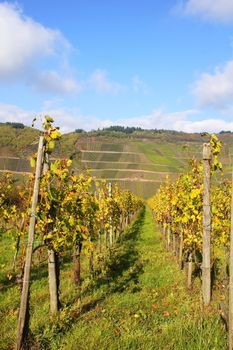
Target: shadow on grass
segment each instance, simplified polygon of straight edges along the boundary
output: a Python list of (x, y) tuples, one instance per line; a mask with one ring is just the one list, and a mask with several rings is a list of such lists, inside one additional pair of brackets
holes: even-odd
[[(40, 257), (36, 257), (36, 253), (34, 253), (32, 262), (30, 279), (31, 283), (38, 281), (49, 278), (48, 277), (47, 252), (46, 247), (44, 247), (43, 250), (43, 254), (40, 253)], [(2, 293), (6, 292), (11, 288), (17, 286), (20, 288), (21, 284), (23, 280), (22, 270), (18, 267), (14, 273), (10, 268), (7, 274), (7, 271), (5, 274), (1, 273), (0, 276), (0, 292)], [(72, 252), (68, 252), (67, 254), (60, 257), (60, 266), (63, 266), (67, 264), (71, 264), (72, 262)]]
[(15, 283), (15, 279), (14, 275), (13, 278), (8, 278), (7, 275), (4, 275), (0, 277), (0, 292), (2, 293), (8, 290), (9, 288), (14, 287), (16, 282)]
[[(75, 295), (66, 303), (67, 313), (67, 319), (64, 325), (59, 317), (57, 323), (53, 321), (48, 325), (49, 331), (47, 336), (42, 332), (41, 334), (37, 331), (32, 339), (33, 345), (38, 345), (40, 349), (50, 349), (50, 343), (51, 335), (54, 340), (57, 336), (57, 326), (59, 329), (59, 333), (66, 333), (73, 325), (75, 321), (94, 309), (106, 299), (106, 297), (113, 293), (126, 291), (133, 293), (140, 290), (139, 281), (140, 274), (143, 273), (143, 266), (141, 262), (137, 248), (137, 241), (140, 236), (144, 220), (145, 212), (144, 209), (139, 215), (138, 219), (126, 230), (122, 238), (121, 242), (118, 242), (109, 254), (105, 262), (105, 271), (90, 282), (90, 285), (85, 289)], [(43, 347), (43, 343), (47, 343), (45, 347)], [(96, 291), (98, 295), (94, 295)], [(80, 297), (82, 300), (80, 305)], [(88, 298), (85, 300), (85, 295)]]
[(136, 243), (141, 233), (143, 223), (145, 215), (145, 209), (139, 215), (138, 219), (127, 229), (121, 241), (117, 243), (115, 247), (111, 249), (108, 256), (105, 261), (105, 271), (104, 275), (100, 275), (95, 282), (95, 288), (99, 288), (103, 285), (108, 285), (107, 293), (121, 292), (127, 289), (129, 289), (133, 292), (141, 290), (138, 284), (139, 280), (139, 276), (143, 271), (143, 266), (140, 261)]
[(116, 292), (122, 292), (126, 290), (133, 293), (141, 290), (139, 283), (139, 276), (143, 271), (143, 265), (140, 261), (137, 249), (136, 242), (140, 236), (145, 216), (145, 209), (139, 215), (138, 219), (127, 229), (121, 241), (117, 243), (115, 247), (111, 249), (111, 251), (105, 261), (105, 272), (96, 277), (88, 288), (83, 290), (80, 295), (79, 293), (65, 305), (71, 307), (76, 303), (79, 297), (83, 298), (90, 293), (91, 295), (95, 291), (100, 291), (102, 296), (94, 297), (86, 303), (82, 303), (79, 309), (71, 313), (71, 317), (73, 320), (90, 311), (96, 307), (97, 305), (105, 300), (106, 296)]

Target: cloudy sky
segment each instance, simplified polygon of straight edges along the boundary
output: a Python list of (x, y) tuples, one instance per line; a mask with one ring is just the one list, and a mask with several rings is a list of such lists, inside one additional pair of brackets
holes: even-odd
[(208, 131), (233, 130), (233, 0), (96, 0), (69, 0), (65, 1), (49, 0), (22, 0), (15, 2), (0, 2), (0, 121), (17, 121), (29, 125), (35, 115), (51, 114), (65, 133), (79, 127), (88, 130), (114, 125), (140, 126), (146, 128), (162, 128), (180, 130), (191, 132)]

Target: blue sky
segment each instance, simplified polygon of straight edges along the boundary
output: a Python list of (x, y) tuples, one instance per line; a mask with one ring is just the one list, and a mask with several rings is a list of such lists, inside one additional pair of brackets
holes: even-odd
[(146, 128), (160, 128), (180, 130), (191, 132), (208, 131), (233, 130), (233, 0), (156, 0), (94, 0), (42, 1), (23, 0), (18, 2), (0, 2), (0, 121), (18, 121), (29, 125), (35, 115), (51, 114), (65, 133), (79, 127), (88, 130), (112, 125), (139, 126)]

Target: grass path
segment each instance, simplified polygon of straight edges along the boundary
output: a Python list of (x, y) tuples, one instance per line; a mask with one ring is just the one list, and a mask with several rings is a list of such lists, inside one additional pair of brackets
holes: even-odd
[(61, 338), (59, 349), (87, 350), (96, 349), (105, 350), (129, 349), (148, 350), (153, 349), (164, 350), (168, 349), (191, 350), (217, 350), (226, 348), (226, 336), (224, 328), (216, 313), (211, 311), (203, 313), (200, 307), (200, 295), (197, 291), (188, 292), (185, 287), (184, 276), (168, 253), (164, 253), (161, 240), (155, 226), (150, 211), (146, 210), (128, 232), (123, 245), (119, 247), (113, 259), (112, 267), (116, 266), (106, 284), (99, 284), (90, 295), (87, 311), (80, 316), (66, 335)]

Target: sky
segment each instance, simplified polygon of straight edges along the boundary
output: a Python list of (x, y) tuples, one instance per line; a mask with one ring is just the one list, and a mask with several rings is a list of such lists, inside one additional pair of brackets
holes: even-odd
[(148, 129), (169, 129), (190, 132), (233, 130), (233, 0), (69, 0), (65, 1), (49, 0), (22, 0), (17, 2), (12, 1), (0, 2), (0, 121), (21, 122), (28, 126), (36, 115), (39, 121), (44, 115), (51, 115), (64, 133), (80, 128), (88, 130), (106, 127), (112, 125), (137, 126)]

